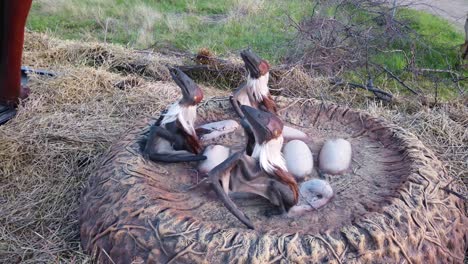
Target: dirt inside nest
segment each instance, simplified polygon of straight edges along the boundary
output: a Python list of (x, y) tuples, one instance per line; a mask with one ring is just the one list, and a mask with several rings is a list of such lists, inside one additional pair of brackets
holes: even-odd
[[(346, 174), (338, 176), (326, 175), (335, 193), (334, 198), (324, 207), (300, 217), (293, 218), (278, 214), (277, 209), (262, 197), (251, 195), (229, 194), (236, 204), (252, 221), (258, 231), (277, 231), (283, 233), (293, 233), (297, 232), (313, 234), (330, 230), (337, 230), (346, 225), (352, 224), (356, 220), (368, 213), (380, 211), (383, 206), (391, 204), (391, 199), (397, 195), (397, 190), (406, 178), (405, 171), (409, 170), (408, 166), (396, 148), (386, 147), (382, 141), (375, 137), (371, 137), (356, 126), (349, 126), (336, 120), (318, 121), (314, 126), (312, 117), (304, 118), (299, 126), (291, 123), (291, 113), (301, 114), (295, 108), (286, 111), (281, 115), (286, 124), (301, 130), (311, 138), (307, 142), (314, 155), (314, 170), (316, 167), (318, 154), (325, 140), (338, 137), (347, 139), (351, 143), (353, 150), (353, 156), (351, 168)], [(159, 165), (153, 169), (160, 172), (162, 167), (167, 171), (161, 176), (166, 178), (165, 187), (176, 193), (185, 193), (189, 195), (188, 201), (193, 207), (183, 214), (204, 222), (208, 222), (222, 228), (238, 227), (245, 228), (243, 224), (226, 209), (209, 186), (203, 185), (193, 190), (185, 192), (190, 188), (202, 180), (204, 176), (199, 174), (196, 169), (196, 163), (182, 165), (178, 164)], [(216, 144), (228, 146), (234, 151), (242, 149), (245, 143), (244, 130), (240, 128), (235, 132), (208, 142), (207, 145)], [(225, 113), (207, 108), (199, 108), (199, 122), (203, 123), (228, 119), (236, 119), (235, 114), (227, 109)], [(319, 177), (315, 169), (308, 179)]]

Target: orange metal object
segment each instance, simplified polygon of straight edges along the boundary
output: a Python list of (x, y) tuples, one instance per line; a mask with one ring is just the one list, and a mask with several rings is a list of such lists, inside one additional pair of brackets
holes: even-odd
[(0, 3), (0, 104), (16, 105), (21, 97), (25, 96), (24, 91), (22, 93), (21, 82), (21, 61), (23, 49), (24, 37), (24, 30), (27, 17), (33, 0), (1, 0)]

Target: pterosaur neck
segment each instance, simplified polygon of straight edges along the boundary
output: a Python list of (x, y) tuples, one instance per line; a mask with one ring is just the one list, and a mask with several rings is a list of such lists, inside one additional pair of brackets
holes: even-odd
[(181, 125), (186, 133), (195, 136), (196, 134), (194, 127), (194, 124), (196, 120), (196, 106), (191, 106), (181, 105), (178, 101), (177, 103), (172, 104), (164, 115), (161, 125), (164, 125), (171, 122), (178, 120)]
[(283, 138), (281, 136), (271, 140), (265, 143), (261, 144), (256, 143), (252, 155), (252, 157), (258, 160), (261, 168), (265, 171), (270, 174), (274, 174), (275, 170), (278, 168), (287, 171), (287, 168), (281, 150), (283, 142)]
[(259, 102), (263, 101), (263, 98), (269, 96), (269, 89), (268, 85), (269, 73), (265, 73), (267, 74), (263, 75), (258, 78), (253, 78), (249, 75), (247, 79), (247, 86), (249, 90), (249, 91), (253, 96), (256, 101)]

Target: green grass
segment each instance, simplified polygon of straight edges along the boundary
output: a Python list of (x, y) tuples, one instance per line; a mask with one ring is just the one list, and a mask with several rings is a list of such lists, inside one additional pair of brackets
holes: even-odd
[[(434, 69), (443, 70), (460, 68), (459, 47), (464, 41), (463, 35), (454, 28), (450, 23), (443, 19), (425, 12), (402, 8), (397, 11), (396, 18), (400, 21), (406, 23), (411, 29), (406, 37), (397, 38), (391, 43), (386, 43), (386, 39), (383, 40), (382, 46), (389, 44), (386, 48), (381, 48), (393, 52), (381, 53), (382, 52), (373, 53), (370, 57), (371, 62), (384, 66), (398, 76), (410, 86), (421, 91), (425, 94), (433, 94), (435, 90), (434, 79), (439, 80), (438, 89), (438, 95), (439, 99), (449, 99), (458, 96), (459, 92), (449, 80), (452, 76), (442, 73), (432, 73), (432, 76), (414, 76), (405, 70), (409, 67), (408, 62), (414, 58), (413, 67), (421, 69)], [(401, 84), (384, 74), (377, 76), (374, 82), (378, 87), (383, 87), (395, 93), (410, 93)], [(353, 22), (360, 25), (371, 26), (378, 26), (373, 16), (367, 13), (356, 13)], [(364, 80), (366, 75), (365, 69), (357, 69), (347, 73), (346, 77), (354, 81)], [(467, 87), (466, 81), (460, 85), (465, 91)], [(467, 74), (466, 70), (458, 71), (466, 76)]]
[(207, 48), (221, 55), (248, 47), (251, 47), (273, 63), (278, 62), (286, 52), (286, 44), (294, 39), (295, 33), (289, 25), (288, 20), (288, 15), (298, 21), (309, 15), (312, 8), (312, 2), (299, 0), (228, 0), (224, 1), (210, 0), (191, 1), (171, 0), (163, 0), (159, 1), (149, 0), (35, 0), (26, 25), (33, 31), (47, 32), (52, 35), (67, 39), (97, 40), (126, 45), (137, 48), (158, 47), (170, 46), (183, 50), (196, 52), (201, 48)]
[[(397, 9), (396, 20), (400, 21), (412, 28), (399, 37), (395, 34), (394, 42), (390, 43), (385, 35), (388, 34), (381, 26), (382, 21), (379, 21), (380, 14), (374, 14), (362, 11), (351, 6), (346, 6), (345, 12), (354, 14), (351, 20), (354, 25), (362, 26), (363, 31), (373, 27), (373, 32), (379, 32), (384, 36), (370, 45), (378, 45), (380, 49), (393, 50), (399, 50), (402, 52), (380, 53), (372, 57), (372, 61), (384, 65), (391, 70), (400, 71), (406, 67), (407, 62), (405, 58), (405, 52), (407, 57), (411, 57), (411, 50), (415, 52), (415, 63), (422, 68), (429, 68), (438, 69), (447, 68), (447, 64), (455, 68), (459, 62), (459, 47), (464, 41), (464, 36), (452, 25), (447, 21), (437, 16), (421, 11), (405, 8), (401, 8)], [(329, 16), (333, 15), (334, 7), (327, 10)]]
[[(222, 56), (250, 47), (273, 64), (278, 64), (291, 48), (297, 33), (290, 25), (289, 16), (298, 22), (311, 16), (314, 2), (299, 0), (229, 0), (223, 1), (211, 0), (35, 0), (26, 25), (33, 31), (44, 32), (65, 39), (94, 40), (120, 44), (136, 48), (160, 47), (174, 47), (178, 49), (195, 53), (202, 48), (207, 48)], [(385, 53), (371, 53), (371, 62), (383, 65), (417, 89), (432, 90), (434, 85), (425, 77), (415, 78), (404, 70), (408, 67), (408, 58), (412, 57), (411, 50), (415, 51), (415, 67), (437, 69), (458, 68), (460, 63), (458, 56), (459, 45), (463, 43), (463, 36), (452, 27), (447, 21), (424, 12), (407, 9), (398, 9), (397, 18), (410, 26), (415, 32), (409, 34), (412, 38), (400, 38), (391, 43), (385, 38), (380, 40), (387, 50), (396, 51)], [(340, 15), (340, 11), (353, 12), (352, 22), (366, 29), (370, 27), (376, 28), (380, 27), (375, 14), (368, 13), (341, 6), (337, 14), (336, 7), (331, 6), (320, 11), (321, 15), (343, 19)], [(393, 92), (407, 92), (402, 86), (382, 73), (375, 81), (375, 84)], [(351, 69), (344, 76), (352, 81), (366, 80), (364, 69)], [(439, 95), (449, 98), (457, 95), (457, 91), (449, 86), (449, 81), (440, 85)], [(448, 75), (436, 74), (438, 78), (449, 79)], [(417, 34), (420, 41), (413, 41)]]
[[(396, 17), (401, 20), (406, 21), (409, 25), (420, 37), (419, 41), (413, 42), (407, 38), (402, 38), (391, 45), (391, 48), (400, 49), (407, 51), (408, 57), (411, 49), (411, 45), (414, 44), (414, 49), (417, 53), (415, 62), (417, 66), (423, 68), (442, 69), (446, 69), (447, 66), (456, 67), (459, 62), (458, 56), (459, 50), (459, 45), (463, 43), (464, 39), (462, 34), (456, 31), (454, 27), (445, 20), (433, 15), (419, 11), (407, 9), (400, 9)], [(387, 67), (397, 71), (402, 70), (406, 65), (406, 61), (402, 53), (394, 53), (389, 56), (385, 56), (375, 57), (376, 62), (384, 63)], [(416, 37), (416, 34), (410, 33), (410, 36)]]

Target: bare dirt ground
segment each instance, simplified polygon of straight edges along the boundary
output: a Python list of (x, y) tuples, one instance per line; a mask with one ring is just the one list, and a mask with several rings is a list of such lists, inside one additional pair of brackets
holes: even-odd
[(464, 26), (466, 17), (468, 12), (468, 0), (399, 0), (397, 4), (409, 5), (413, 8), (418, 10), (422, 10), (442, 17), (446, 19), (455, 25), (458, 29), (462, 30)]

